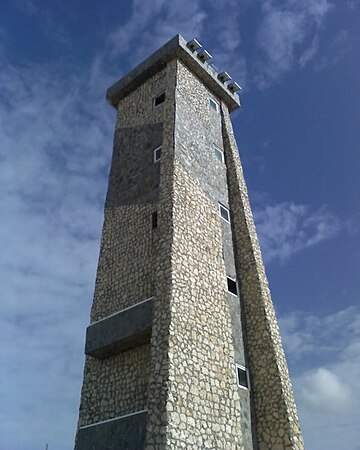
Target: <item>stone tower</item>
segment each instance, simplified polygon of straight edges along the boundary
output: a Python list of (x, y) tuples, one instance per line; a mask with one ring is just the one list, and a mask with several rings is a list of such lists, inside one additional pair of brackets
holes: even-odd
[(229, 113), (239, 107), (238, 85), (230, 81), (227, 72), (219, 74), (206, 61), (211, 57), (196, 40), (188, 42), (177, 35), (108, 90), (107, 99), (117, 110), (115, 137), (91, 320), (86, 337), (86, 359), (75, 450), (246, 449), (304, 449), (287, 367), (261, 255)]

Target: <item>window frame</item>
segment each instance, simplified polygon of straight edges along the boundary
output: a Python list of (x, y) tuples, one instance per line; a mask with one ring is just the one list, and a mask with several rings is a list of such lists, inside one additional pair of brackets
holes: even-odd
[[(223, 203), (218, 202), (219, 207), (219, 211), (221, 219), (225, 221), (225, 222), (230, 224), (230, 210), (222, 204)], [(223, 209), (225, 212), (226, 210), (228, 219), (225, 219), (222, 214), (221, 212)]]
[[(224, 165), (225, 161), (224, 156), (224, 151), (219, 148), (218, 146), (214, 145), (213, 148), (214, 148), (214, 152), (215, 156), (218, 161), (223, 163)], [(218, 153), (221, 157), (222, 158), (218, 158), (217, 155)]]
[(239, 293), (238, 287), (237, 280), (232, 278), (228, 276), (226, 276), (227, 282), (227, 288), (228, 286), (228, 280), (230, 280), (234, 282), (236, 287), (236, 294), (230, 291), (228, 287), (227, 291), (228, 293), (236, 297), (238, 297), (238, 291)]
[[(153, 163), (157, 163), (161, 160), (162, 150), (162, 145), (159, 146), (153, 150)], [(160, 155), (161, 156), (157, 157), (157, 153), (160, 149)]]
[(209, 96), (208, 98), (209, 102), (209, 105), (211, 109), (217, 112), (219, 112), (220, 106), (218, 102), (216, 100)]
[[(242, 389), (246, 390), (250, 392), (250, 382), (249, 373), (248, 369), (244, 366), (236, 363), (235, 365), (236, 371), (236, 379), (238, 387)], [(240, 384), (238, 369), (245, 371), (247, 383), (247, 386)]]

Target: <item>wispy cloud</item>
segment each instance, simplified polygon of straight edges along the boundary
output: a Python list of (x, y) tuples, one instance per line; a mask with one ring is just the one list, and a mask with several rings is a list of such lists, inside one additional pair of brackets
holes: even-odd
[(131, 18), (123, 25), (119, 27), (110, 34), (108, 42), (110, 51), (113, 55), (118, 54), (127, 54), (131, 63), (133, 64), (137, 63), (151, 52), (155, 50), (176, 34), (180, 33), (189, 38), (201, 35), (207, 15), (199, 0), (177, 0), (170, 2), (163, 0), (158, 0), (150, 2), (145, 2), (141, 0), (134, 0), (132, 10)]
[[(302, 66), (313, 57), (317, 49), (317, 33), (324, 23), (325, 18), (332, 6), (328, 0), (308, 0), (301, 2), (290, 0), (281, 3), (277, 3), (271, 0), (263, 1), (262, 10), (263, 17), (257, 35), (257, 45), (260, 53), (255, 80), (258, 87), (264, 88), (277, 81), (299, 61)], [(311, 43), (308, 45), (309, 37)]]
[(305, 67), (308, 63), (308, 62), (312, 60), (318, 50), (319, 46), (319, 40), (317, 34), (313, 39), (311, 45), (307, 48), (305, 50), (299, 59), (299, 64), (301, 68)]
[(216, 0), (207, 1), (206, 8), (209, 20), (207, 20), (202, 35), (204, 42), (212, 42), (213, 47), (211, 50), (215, 57), (215, 65), (221, 70), (226, 70), (244, 87), (247, 83), (247, 65), (246, 60), (241, 51), (242, 45), (242, 36), (240, 26), (240, 16), (246, 11), (249, 6), (249, 0), (225, 0), (223, 3)]
[(308, 206), (296, 204), (292, 202), (284, 202), (270, 206), (267, 206), (262, 209), (256, 209), (254, 213), (258, 231), (259, 233), (265, 260), (269, 261), (273, 259), (278, 259), (283, 261), (292, 255), (306, 248), (312, 247), (320, 242), (334, 237), (340, 230), (342, 226), (340, 219), (334, 214), (328, 211), (324, 208), (313, 212)]
[(355, 10), (356, 8), (360, 6), (360, 4), (359, 0), (347, 0), (346, 5), (347, 8), (351, 10)]
[(315, 67), (316, 70), (322, 70), (335, 65), (345, 57), (347, 53), (351, 50), (352, 46), (349, 37), (348, 31), (344, 30), (340, 30), (329, 44), (327, 50)]
[[(79, 357), (82, 353), (83, 336), (87, 319), (86, 309), (90, 307), (102, 218), (102, 208), (112, 141), (113, 114), (95, 90), (89, 90), (86, 75), (79, 72), (73, 78), (63, 77), (59, 66), (58, 72), (51, 72), (49, 68), (32, 65), (19, 69), (9, 63), (3, 51), (0, 51), (0, 161), (0, 180), (3, 187), (0, 204), (4, 219), (0, 223), (1, 249), (0, 256), (1, 308), (0, 321), (0, 333), (2, 344), (1, 371), (6, 370), (6, 374), (1, 374), (0, 403), (6, 412), (0, 425), (1, 441), (13, 450), (31, 450), (44, 447), (45, 442), (53, 442), (52, 450), (70, 448), (74, 445), (69, 430), (76, 430), (76, 414), (83, 362)], [(18, 432), (19, 423), (22, 429)]]
[(360, 375), (360, 307), (354, 306), (325, 316), (321, 316), (301, 312), (293, 313), (280, 319), (280, 326), (285, 348), (293, 375), (293, 383), (296, 395), (301, 422), (306, 436), (311, 444), (310, 450), (336, 450), (343, 447), (349, 450), (358, 450), (358, 444), (360, 436), (358, 425), (360, 421), (360, 415), (358, 406), (360, 401), (360, 387), (358, 382)]
[[(132, 66), (178, 32), (189, 38), (196, 37), (211, 42), (216, 64), (229, 71), (236, 78), (246, 76), (246, 62), (239, 54), (242, 43), (241, 31), (238, 27), (239, 3), (231, 0), (220, 3), (188, 0), (169, 2), (162, 0), (147, 2), (135, 0), (131, 16), (125, 24), (110, 33), (107, 47), (94, 56), (86, 74), (73, 67), (65, 69), (35, 65), (18, 67), (10, 63), (0, 46), (0, 180), (2, 187), (0, 205), (4, 220), (0, 221), (1, 250), (0, 254), (1, 310), (0, 318), (1, 366), (0, 406), (5, 412), (0, 423), (1, 440), (12, 450), (36, 450), (49, 441), (51, 450), (72, 449), (73, 439), (68, 430), (75, 430), (82, 369), (83, 338), (91, 301), (113, 129), (113, 113), (103, 100), (104, 90), (115, 80), (106, 67), (113, 67), (117, 55), (122, 55)], [(307, 55), (305, 43), (311, 41), (305, 22), (308, 17), (315, 28), (320, 27), (329, 7), (327, 0), (301, 3), (287, 1), (281, 9), (272, 2), (265, 2), (258, 43), (264, 58), (263, 86), (276, 80), (276, 66), (279, 62), (279, 76), (289, 69), (297, 56), (297, 46), (301, 44), (303, 66), (316, 52), (316, 39), (311, 42)], [(288, 202), (266, 208), (257, 214), (257, 221), (267, 259), (285, 259), (303, 249), (335, 236), (341, 226), (338, 217), (325, 210), (312, 211), (309, 207)], [(288, 341), (301, 355), (314, 350), (313, 327), (301, 329), (295, 316), (294, 327), (289, 330)], [(307, 385), (324, 385), (324, 378), (337, 392), (342, 381), (340, 372), (328, 364), (306, 374)], [(28, 14), (36, 13), (40, 2), (19, 0), (21, 5), (26, 5)], [(345, 348), (350, 359), (355, 353), (358, 344), (354, 341)], [(0, 36), (6, 40), (6, 33), (0, 28)], [(311, 407), (317, 410), (322, 403), (317, 402)], [(127, 69), (122, 66), (116, 76)]]
[(320, 367), (305, 374), (301, 383), (300, 395), (305, 404), (310, 408), (321, 412), (326, 411), (335, 413), (344, 412), (351, 406), (352, 401), (351, 390), (346, 382), (345, 377), (334, 373), (334, 368), (329, 369), (325, 367)]
[(213, 47), (207, 49), (215, 55), (214, 62), (219, 69), (232, 71), (235, 78), (241, 81), (245, 81), (246, 75), (246, 62), (238, 50), (241, 43), (241, 37), (238, 22), (240, 12), (239, 5), (248, 3), (246, 1), (226, 0), (220, 3), (213, 0), (205, 3), (200, 0), (175, 0), (171, 2), (160, 0), (145, 3), (141, 0), (134, 0), (130, 19), (123, 25), (114, 30), (109, 36), (108, 43), (108, 49), (111, 55), (121, 54), (126, 56), (131, 66), (139, 62), (150, 53), (158, 48), (175, 35), (179, 33), (189, 39), (196, 38), (213, 43)]

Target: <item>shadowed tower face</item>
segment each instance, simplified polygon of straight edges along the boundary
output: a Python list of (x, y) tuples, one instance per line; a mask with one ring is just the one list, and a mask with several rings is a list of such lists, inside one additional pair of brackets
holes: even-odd
[(86, 340), (86, 359), (75, 450), (162, 449), (303, 449), (303, 444), (289, 377), (263, 265), (229, 113), (240, 106), (235, 84), (226, 83), (227, 74), (219, 75), (204, 61), (208, 56), (199, 49), (197, 41), (187, 44), (181, 36), (177, 36), (108, 90), (108, 100), (117, 110), (115, 137), (94, 298)]

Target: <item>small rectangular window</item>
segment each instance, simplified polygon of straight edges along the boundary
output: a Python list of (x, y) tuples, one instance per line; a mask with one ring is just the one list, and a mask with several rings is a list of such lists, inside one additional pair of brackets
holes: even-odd
[(160, 146), (161, 147), (157, 147), (153, 152), (153, 159), (154, 163), (158, 162), (161, 158), (162, 147)]
[(221, 162), (224, 163), (224, 152), (220, 149), (218, 147), (214, 146), (214, 150), (216, 158)]
[(154, 105), (155, 107), (159, 105), (165, 101), (165, 92), (164, 92), (158, 96), (154, 98)]
[(218, 112), (219, 108), (219, 104), (213, 99), (210, 96), (209, 99), (209, 104), (211, 108), (217, 112)]
[(232, 293), (232, 294), (237, 296), (237, 285), (236, 280), (235, 280), (231, 278), (227, 277), (227, 280), (228, 292)]
[(152, 213), (152, 229), (157, 228), (158, 222), (158, 216), (156, 211)]
[(249, 389), (250, 384), (249, 383), (248, 373), (247, 369), (243, 366), (239, 365), (236, 365), (237, 379), (238, 386), (244, 389)]
[(225, 221), (230, 223), (230, 214), (228, 209), (220, 203), (219, 204), (219, 209), (221, 217)]

